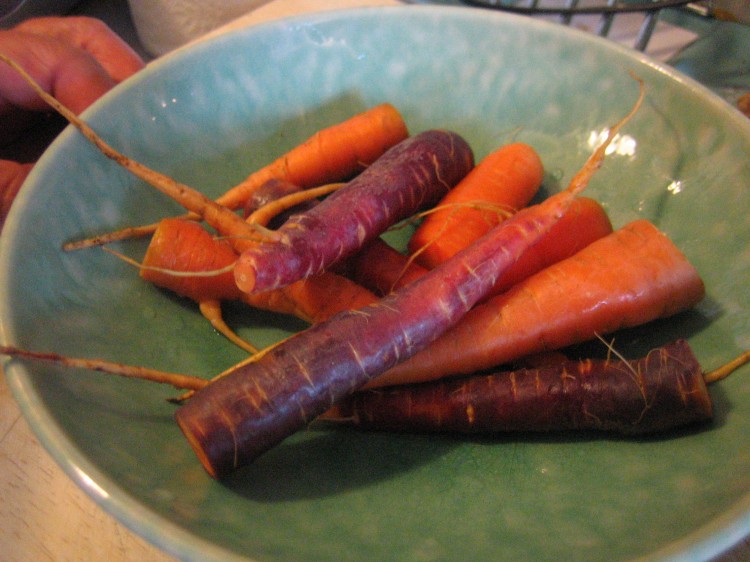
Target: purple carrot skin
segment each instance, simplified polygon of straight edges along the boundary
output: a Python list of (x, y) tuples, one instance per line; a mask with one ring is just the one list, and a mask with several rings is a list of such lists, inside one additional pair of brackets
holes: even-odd
[(235, 278), (240, 289), (247, 293), (260, 292), (281, 287), (322, 271), (338, 261), (352, 254), (392, 225), (439, 201), (473, 166), (473, 153), (465, 140), (458, 135), (448, 131), (432, 130), (410, 137), (392, 148), (346, 186), (306, 212), (293, 215), (278, 229), (279, 239), (257, 244), (243, 252), (235, 267)]
[(700, 365), (686, 341), (680, 340), (650, 352), (646, 357), (635, 361), (607, 360), (566, 361), (555, 365), (424, 383), (358, 391), (338, 404), (322, 417), (348, 423), (363, 429), (422, 432), (491, 433), (512, 432), (543, 432), (573, 430), (597, 430), (629, 435), (650, 434), (712, 419), (712, 404)]

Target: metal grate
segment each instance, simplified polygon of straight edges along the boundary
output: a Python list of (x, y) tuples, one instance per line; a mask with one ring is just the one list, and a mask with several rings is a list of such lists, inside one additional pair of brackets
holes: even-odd
[(694, 3), (690, 0), (653, 0), (647, 1), (607, 0), (462, 0), (467, 4), (480, 7), (495, 9), (535, 16), (558, 16), (564, 24), (569, 25), (576, 15), (601, 15), (596, 33), (603, 37), (607, 37), (617, 16), (626, 13), (643, 13), (643, 21), (633, 46), (636, 50), (645, 51), (648, 45), (662, 9), (682, 7)]

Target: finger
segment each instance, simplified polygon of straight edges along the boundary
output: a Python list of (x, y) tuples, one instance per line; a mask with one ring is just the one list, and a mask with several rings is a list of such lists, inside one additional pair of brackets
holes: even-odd
[[(73, 111), (79, 113), (110, 89), (115, 83), (109, 75), (93, 57), (80, 49), (52, 38), (13, 30), (14, 31), (0, 31), (0, 50), (24, 68), (44, 90), (48, 92)], [(47, 106), (17, 72), (2, 63), (0, 67), (0, 114), (9, 113), (15, 108), (41, 111), (48, 110)]]
[(32, 164), (19, 164), (15, 162), (4, 160), (0, 160), (0, 228), (4, 225), (7, 215), (16, 196), (22, 184), (32, 167)]
[(91, 55), (105, 70), (116, 83), (121, 82), (144, 67), (144, 63), (140, 56), (120, 37), (115, 33), (102, 21), (94, 18), (78, 16), (72, 17), (54, 17), (32, 18), (16, 26), (17, 30), (55, 38), (79, 48)]

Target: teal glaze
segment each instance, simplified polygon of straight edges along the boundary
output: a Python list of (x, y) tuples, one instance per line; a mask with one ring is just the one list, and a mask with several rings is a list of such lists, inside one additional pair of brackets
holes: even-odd
[[(589, 194), (604, 202), (616, 227), (641, 216), (655, 221), (685, 252), (703, 274), (709, 295), (694, 312), (617, 335), (616, 344), (624, 353), (637, 354), (675, 337), (688, 337), (705, 367), (717, 366), (750, 346), (747, 281), (750, 276), (750, 164), (750, 123), (724, 101), (689, 78), (626, 49), (564, 27), (505, 14), (447, 7), (407, 7), (344, 11), (290, 19), (232, 33), (164, 58), (104, 97), (84, 115), (109, 142), (131, 156), (214, 196), (321, 127), (386, 100), (401, 109), (412, 132), (443, 126), (464, 134), (480, 157), (504, 141), (519, 140), (535, 145), (547, 167), (546, 194), (565, 183), (590, 153), (589, 137), (625, 115), (638, 95), (633, 71), (646, 82), (647, 100), (590, 186)], [(717, 410), (715, 424), (640, 441), (593, 435), (512, 435), (489, 438), (372, 434), (320, 426), (296, 435), (223, 483), (210, 480), (173, 423), (172, 388), (10, 360), (4, 364), (12, 391), (41, 441), (69, 475), (115, 517), (168, 552), (186, 560), (620, 560), (638, 558), (706, 559), (750, 531), (750, 379), (746, 368), (711, 388)], [(0, 250), (0, 327), (4, 343), (74, 355), (96, 357), (210, 377), (243, 358), (242, 353), (214, 333), (192, 305), (141, 282), (133, 268), (98, 250), (61, 253), (62, 242), (159, 218), (175, 207), (100, 155), (70, 128), (53, 144), (27, 181), (3, 233)], [(303, 325), (233, 305), (228, 312), (231, 324), (259, 345), (269, 344)], [(142, 241), (115, 245), (137, 259), (145, 248)]]

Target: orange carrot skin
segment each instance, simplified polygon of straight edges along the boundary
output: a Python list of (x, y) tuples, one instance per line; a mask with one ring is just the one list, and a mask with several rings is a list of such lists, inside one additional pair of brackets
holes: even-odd
[(498, 283), (494, 288), (492, 294), (499, 294), (509, 289), (514, 285), (549, 266), (573, 255), (595, 241), (612, 233), (613, 229), (610, 219), (603, 207), (596, 201), (587, 197), (579, 197), (573, 203), (568, 211), (539, 242), (522, 255), (510, 271)]
[[(504, 218), (502, 211), (513, 212), (527, 205), (538, 191), (543, 179), (544, 171), (541, 159), (532, 147), (523, 143), (513, 143), (502, 147), (486, 156), (438, 205), (439, 209), (426, 216), (409, 241), (408, 249), (411, 254), (421, 251), (416, 259), (421, 266), (432, 269), (484, 234)], [(459, 205), (476, 203), (481, 201), (493, 205), (499, 211), (473, 208)]]
[(147, 268), (152, 267), (181, 272), (201, 272), (219, 270), (235, 262), (238, 257), (228, 242), (216, 239), (198, 223), (180, 218), (168, 218), (162, 220), (153, 235), (143, 260), (143, 264), (146, 268), (141, 269), (140, 275), (145, 280), (198, 302), (213, 300), (238, 300), (242, 294), (237, 287), (231, 271), (211, 277), (177, 276)]
[[(573, 255), (589, 244), (611, 233), (612, 224), (604, 208), (595, 200), (585, 197), (579, 197), (574, 201), (566, 214), (534, 246), (530, 247), (502, 277), (493, 290), (491, 296), (505, 291), (514, 285), (550, 265)], [(377, 294), (385, 294), (410, 282), (429, 271), (382, 241), (376, 241), (348, 261), (348, 273), (354, 280)], [(467, 245), (473, 241), (467, 237), (465, 241)]]
[(411, 216), (421, 209), (433, 205), (473, 168), (473, 153), (465, 139), (450, 131), (430, 130), (408, 138), (392, 148), (345, 187), (335, 192), (306, 212), (292, 215), (277, 232), (280, 240), (256, 244), (243, 251), (235, 267), (235, 279), (241, 291), (251, 294), (275, 289), (323, 271), (339, 261), (353, 254), (392, 225)]
[(628, 327), (632, 327), (688, 309), (702, 300), (706, 290), (699, 274), (674, 244), (648, 220), (637, 220), (588, 246), (573, 256), (543, 270), (470, 311), (457, 326), (442, 336), (428, 348), (373, 381), (372, 386), (413, 383), (482, 371), (536, 353), (559, 349)]
[(458, 322), (494, 285), (499, 277), (564, 214), (582, 186), (577, 184), (535, 206), (522, 210), (462, 252), (409, 285), (373, 304), (356, 311), (346, 311), (296, 334), (271, 348), (256, 360), (240, 366), (198, 392), (175, 412), (176, 421), (207, 472), (216, 478), (220, 478), (249, 463), (329, 409), (336, 402), (424, 348)]
[(399, 431), (479, 433), (593, 430), (632, 435), (650, 434), (710, 420), (712, 416), (712, 404), (701, 367), (686, 341), (680, 340), (654, 350), (645, 357), (636, 361), (604, 360), (567, 361), (556, 365), (425, 383), (359, 391), (339, 403), (325, 417), (343, 420), (363, 429)]
[(408, 130), (402, 117), (396, 108), (386, 103), (374, 107), (343, 122), (321, 130), (301, 144), (268, 165), (250, 175), (239, 184), (217, 199), (217, 203), (233, 209), (241, 208), (253, 192), (270, 179), (281, 179), (304, 188), (347, 180), (368, 166), (391, 147), (408, 137)]
[[(276, 291), (255, 295), (247, 295), (238, 290), (232, 271), (208, 277), (178, 276), (145, 268), (140, 271), (143, 279), (197, 302), (238, 300), (256, 308), (292, 315), (308, 322), (318, 322), (349, 308), (358, 308), (377, 300), (374, 294), (346, 278), (327, 272)], [(238, 256), (228, 243), (215, 238), (197, 222), (178, 218), (168, 218), (161, 221), (153, 236), (143, 261), (145, 266), (181, 272), (200, 272), (220, 269), (234, 262)]]

